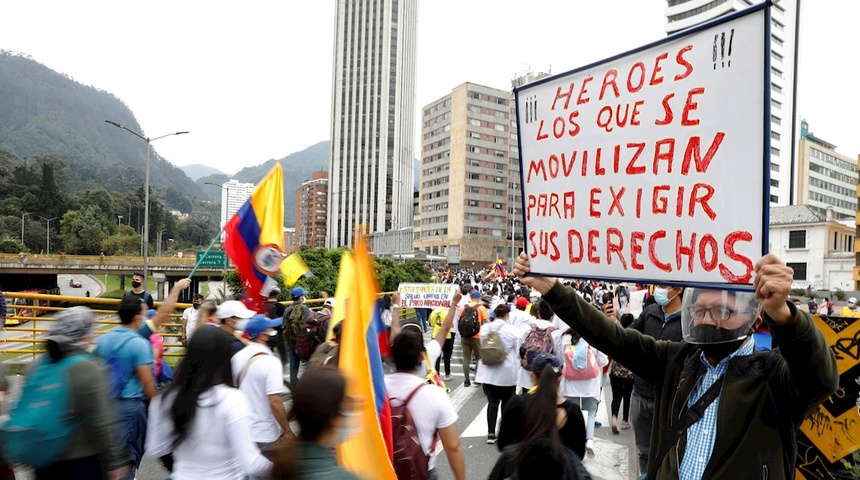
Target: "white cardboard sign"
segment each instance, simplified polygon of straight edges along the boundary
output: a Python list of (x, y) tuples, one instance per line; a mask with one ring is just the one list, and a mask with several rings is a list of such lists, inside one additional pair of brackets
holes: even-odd
[(439, 307), (450, 308), (452, 299), (460, 286), (453, 284), (419, 283), (402, 283), (397, 286), (401, 301), (401, 306), (405, 308), (425, 308), (434, 309)]
[(521, 163), (526, 248), (534, 274), (579, 278), (647, 280), (652, 283), (717, 284), (744, 288), (752, 282), (753, 266), (767, 246), (770, 118), (768, 13), (765, 7), (753, 8), (724, 20), (599, 63), (523, 86), (516, 91)]

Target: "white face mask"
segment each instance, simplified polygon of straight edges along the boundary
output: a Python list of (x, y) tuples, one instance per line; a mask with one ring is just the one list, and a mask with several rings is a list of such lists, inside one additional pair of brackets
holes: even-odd
[(343, 419), (341, 427), (336, 427), (334, 430), (335, 435), (330, 446), (334, 446), (343, 443), (351, 437), (361, 431), (360, 424), (360, 412), (353, 412), (349, 413), (341, 412)]
[(235, 321), (234, 325), (234, 329), (241, 331), (244, 331), (248, 324), (250, 319), (239, 319)]

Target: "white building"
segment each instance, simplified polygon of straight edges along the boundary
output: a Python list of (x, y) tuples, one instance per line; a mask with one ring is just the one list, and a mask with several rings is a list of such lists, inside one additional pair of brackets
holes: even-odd
[(798, 170), (799, 174), (797, 203), (807, 204), (823, 208), (832, 208), (837, 220), (853, 220), (857, 213), (857, 191), (858, 175), (857, 160), (835, 152), (836, 146), (812, 134), (805, 119), (801, 124), (801, 134), (798, 157)]
[[(770, 198), (771, 206), (780, 206), (798, 203), (796, 199), (798, 177), (796, 156), (793, 152), (795, 145), (796, 120), (793, 97), (795, 82), (797, 0), (784, 0), (771, 6), (772, 23), (771, 28), (771, 147)], [(664, 13), (667, 19), (665, 31), (671, 34), (730, 13), (745, 9), (762, 0), (667, 0), (667, 7)]]
[(853, 220), (841, 222), (833, 219), (833, 210), (807, 205), (775, 207), (770, 209), (769, 251), (775, 254), (794, 270), (794, 279), (793, 288), (805, 288), (810, 285), (816, 290), (853, 290), (854, 246), (855, 226)]
[(397, 230), (412, 225), (413, 163), (415, 83), (415, 60), (418, 5), (417, 0), (379, 0), (372, 2), (353, 0), (338, 0), (336, 6), (336, 21), (332, 96), (330, 180), (326, 245), (330, 248), (352, 244), (354, 229), (360, 225), (369, 233)]
[(221, 210), (221, 225), (222, 229), (227, 222), (242, 206), (245, 202), (252, 194), (255, 188), (255, 184), (251, 183), (242, 183), (234, 179), (232, 179), (222, 185)]

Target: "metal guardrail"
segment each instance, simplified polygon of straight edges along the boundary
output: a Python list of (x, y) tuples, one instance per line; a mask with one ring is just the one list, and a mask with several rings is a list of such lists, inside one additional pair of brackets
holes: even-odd
[[(23, 253), (21, 254), (0, 254), (0, 263), (8, 263), (38, 265), (48, 265), (52, 266), (61, 265), (100, 266), (142, 266), (143, 260), (142, 256), (107, 256), (95, 255), (31, 254)], [(186, 267), (191, 268), (196, 264), (195, 256), (175, 257), (165, 257), (149, 256), (150, 267)]]

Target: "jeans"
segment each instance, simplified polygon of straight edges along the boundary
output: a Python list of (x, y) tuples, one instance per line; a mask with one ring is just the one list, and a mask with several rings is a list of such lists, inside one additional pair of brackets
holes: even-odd
[(463, 360), (463, 370), (466, 381), (470, 379), (470, 360), (473, 354), (476, 360), (480, 360), (480, 338), (462, 338), (461, 341)]
[(428, 330), (429, 324), (429, 316), (430, 310), (425, 308), (416, 308), (415, 311), (418, 322), (421, 324), (425, 332)]
[(634, 391), (632, 395), (631, 410), (632, 424), (638, 453), (640, 474), (647, 474), (647, 465), (650, 448), (650, 441), (654, 409), (654, 400), (643, 397)]
[(611, 415), (617, 417), (623, 399), (624, 405), (622, 420), (629, 421), (631, 398), (633, 383), (633, 379), (624, 379), (610, 375), (610, 380), (612, 391)]
[(298, 355), (295, 342), (289, 342), (288, 350), (289, 348), (289, 356), (290, 383), (293, 388), (297, 384), (299, 367), (301, 363), (301, 359)]
[(597, 398), (593, 397), (566, 397), (579, 406), (581, 410), (587, 411), (586, 432), (586, 440), (594, 438), (594, 433), (596, 417), (599, 402)]
[(445, 342), (442, 347), (442, 354), (436, 361), (435, 368), (438, 373), (440, 370), (440, 361), (444, 360), (445, 375), (451, 375), (450, 366), (450, 362), (454, 347), (454, 338), (452, 334), (452, 337), (445, 340)]
[(482, 385), (483, 391), (487, 397), (488, 401), (487, 418), (488, 430), (488, 434), (495, 435), (498, 412), (500, 401), (503, 411), (509, 399), (514, 396), (516, 386), (501, 386), (486, 384)]
[(144, 453), (145, 438), (147, 426), (147, 409), (143, 399), (119, 399), (119, 420), (120, 444), (128, 447), (129, 456), (133, 463), (134, 469), (139, 468), (142, 457)]

